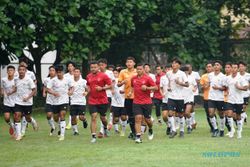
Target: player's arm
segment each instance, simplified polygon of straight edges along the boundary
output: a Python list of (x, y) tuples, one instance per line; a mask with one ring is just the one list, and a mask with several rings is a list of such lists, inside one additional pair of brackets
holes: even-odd
[(46, 97), (47, 89), (45, 85), (43, 85), (42, 91), (43, 97)]
[(176, 80), (176, 84), (177, 84), (183, 87), (189, 87), (189, 83), (187, 82), (182, 82), (178, 80)]
[(120, 87), (124, 85), (125, 83), (126, 85), (126, 80), (124, 80), (124, 76), (122, 71), (119, 75), (117, 86)]
[(237, 82), (236, 81), (235, 87), (239, 90), (244, 91), (248, 91), (249, 85), (245, 82), (243, 82), (242, 86)]
[(68, 91), (68, 95), (71, 96), (72, 96), (74, 91), (74, 87), (72, 86), (73, 87), (69, 87)]
[(35, 96), (36, 92), (36, 88), (34, 88), (36, 87), (32, 88), (32, 91), (27, 97), (23, 98), (23, 101), (26, 102), (31, 98), (34, 96)]

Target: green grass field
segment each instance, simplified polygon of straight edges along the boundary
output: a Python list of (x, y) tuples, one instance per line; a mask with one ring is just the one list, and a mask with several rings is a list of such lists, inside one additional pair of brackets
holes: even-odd
[[(10, 137), (8, 133), (8, 128), (1, 115), (0, 128), (0, 167), (6, 167), (10, 166), (27, 167), (31, 166), (34, 167), (62, 166), (69, 167), (104, 167), (108, 166), (117, 167), (126, 167), (130, 166), (141, 167), (175, 166), (179, 167), (186, 166), (210, 166), (227, 167), (231, 166), (250, 167), (250, 125), (244, 125), (243, 132), (243, 138), (239, 140), (226, 137), (220, 138), (211, 138), (203, 109), (196, 109), (196, 120), (198, 123), (198, 127), (191, 135), (185, 134), (184, 140), (178, 137), (170, 140), (165, 134), (165, 125), (154, 125), (154, 130), (155, 138), (151, 141), (147, 140), (147, 135), (143, 136), (143, 144), (136, 144), (131, 140), (126, 137), (121, 137), (113, 132), (111, 138), (99, 139), (96, 144), (90, 144), (90, 130), (79, 127), (80, 132), (80, 136), (72, 136), (72, 130), (66, 131), (66, 136), (65, 141), (59, 143), (57, 136), (48, 137), (49, 127), (45, 118), (45, 113), (36, 111), (34, 113), (34, 117), (38, 122), (40, 127), (38, 132), (34, 132), (31, 126), (27, 129), (26, 136), (22, 141), (17, 142)], [(236, 157), (229, 156), (223, 157), (216, 156), (207, 157), (204, 155), (208, 152), (215, 152), (218, 154), (221, 152), (232, 152), (241, 153)], [(127, 128), (127, 135), (130, 129)]]

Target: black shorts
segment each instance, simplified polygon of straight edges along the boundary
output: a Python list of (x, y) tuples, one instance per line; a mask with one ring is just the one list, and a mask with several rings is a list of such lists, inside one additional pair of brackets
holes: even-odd
[(224, 101), (220, 101), (208, 100), (208, 108), (218, 109), (216, 110), (221, 111), (225, 110), (224, 109), (223, 107), (224, 105)]
[(98, 105), (89, 105), (89, 110), (90, 114), (97, 113), (98, 113), (102, 116), (106, 116), (106, 113), (108, 108), (108, 104), (100, 104)]
[(169, 110), (168, 104), (166, 103), (162, 103), (162, 111)]
[(153, 104), (156, 105), (162, 105), (162, 99), (152, 98)]
[(48, 112), (53, 112), (54, 108), (53, 109), (53, 105), (49, 104), (45, 104), (45, 111)]
[(15, 107), (12, 107), (4, 105), (3, 108), (3, 113), (14, 113), (15, 109), (14, 111)]
[(152, 108), (152, 104), (133, 104), (133, 112), (135, 116), (138, 115), (143, 115), (145, 118), (150, 119), (151, 117)]
[(185, 111), (184, 108), (184, 100), (180, 100), (168, 99), (168, 104), (169, 110), (175, 111), (181, 113), (179, 112), (184, 112)]
[(240, 114), (243, 113), (243, 104), (236, 104), (226, 103), (225, 102), (224, 107), (225, 112), (226, 110), (230, 110), (236, 113), (236, 114)]
[(86, 107), (85, 105), (71, 105), (70, 108), (70, 115), (72, 116), (85, 115)]
[(133, 116), (133, 99), (125, 99), (125, 109), (126, 115), (127, 115), (132, 118), (133, 118), (134, 114)]
[(20, 112), (24, 115), (30, 115), (32, 112), (32, 105), (30, 106), (20, 105), (16, 104), (14, 110), (14, 112)]
[(249, 97), (245, 97), (244, 100), (244, 105), (248, 105), (249, 103)]
[(68, 104), (63, 104), (59, 105), (53, 105), (53, 113), (57, 114), (61, 112), (61, 111), (65, 111), (66, 112), (68, 108)]
[(111, 106), (111, 112), (113, 113), (113, 117), (120, 117), (122, 115), (126, 115), (126, 112), (124, 107), (119, 107)]

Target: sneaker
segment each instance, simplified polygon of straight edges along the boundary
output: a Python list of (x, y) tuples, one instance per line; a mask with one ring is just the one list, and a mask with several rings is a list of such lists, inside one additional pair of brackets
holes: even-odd
[(121, 131), (120, 136), (123, 137), (125, 136), (125, 132), (123, 131)]
[(134, 135), (131, 131), (128, 137), (130, 139), (134, 140), (135, 138), (135, 133)]
[(192, 128), (188, 127), (187, 130), (187, 134), (191, 134), (192, 130)]
[(230, 132), (229, 133), (229, 138), (233, 138), (234, 137), (235, 129), (234, 128), (230, 130), (232, 131)]
[(11, 125), (9, 129), (9, 133), (12, 137), (14, 135), (14, 131), (15, 132), (13, 127)]
[(225, 133), (225, 136), (230, 136), (230, 132), (229, 131), (226, 135)]
[(169, 136), (169, 138), (174, 138), (177, 134), (177, 132), (173, 131), (172, 131)]
[(71, 124), (68, 124), (65, 129), (68, 130), (72, 129), (71, 128)]
[(224, 131), (221, 130), (219, 135), (220, 137), (224, 137)]
[(182, 138), (184, 138), (184, 132), (182, 131), (180, 131), (179, 137)]
[(195, 124), (192, 124), (192, 129), (196, 129), (197, 125), (197, 123), (193, 123)]
[(153, 131), (149, 132), (148, 133), (148, 139), (151, 140), (152, 140), (154, 136)]
[(166, 131), (166, 135), (170, 135), (171, 129), (168, 127)]
[(17, 136), (16, 139), (16, 141), (18, 141), (22, 140), (22, 136)]
[(247, 125), (247, 118), (244, 119), (244, 124)]
[(138, 144), (142, 143), (142, 142), (141, 138), (136, 138), (135, 141), (135, 143), (139, 143)]
[(79, 136), (79, 133), (78, 132), (74, 132), (73, 135), (75, 136)]
[(115, 134), (120, 134), (120, 131), (119, 130), (115, 130)]
[(158, 123), (160, 125), (162, 125), (162, 122), (159, 118)]
[(213, 131), (212, 136), (213, 137), (217, 137), (219, 133), (219, 130), (217, 129)]
[(66, 138), (64, 136), (60, 136), (58, 140), (61, 141), (62, 141)]
[(96, 138), (92, 138), (90, 142), (92, 143), (96, 143)]
[(61, 133), (60, 129), (58, 132), (58, 137), (60, 137)]
[(104, 136), (105, 135), (101, 132), (98, 133), (98, 138), (103, 138)]
[(241, 131), (237, 131), (237, 139), (241, 139), (242, 138), (242, 134)]
[(51, 128), (49, 136), (52, 136), (55, 130), (56, 129)]
[(85, 121), (83, 122), (83, 126), (85, 129), (89, 126), (88, 125), (87, 121)]
[(38, 127), (39, 129), (37, 122), (36, 121), (32, 123), (33, 129), (34, 131), (38, 131)]

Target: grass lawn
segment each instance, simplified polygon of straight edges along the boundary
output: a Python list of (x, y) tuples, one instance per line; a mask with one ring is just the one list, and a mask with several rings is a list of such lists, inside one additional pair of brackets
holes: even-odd
[[(1, 115), (0, 120), (0, 167), (14, 166), (23, 167), (46, 167), (50, 166), (54, 167), (59, 166), (72, 167), (104, 167), (108, 166), (117, 167), (127, 167), (131, 166), (138, 167), (178, 166), (176, 167), (191, 166), (210, 166), (227, 167), (231, 166), (250, 167), (250, 125), (244, 125), (243, 132), (243, 138), (239, 140), (226, 137), (220, 138), (211, 138), (203, 109), (198, 108), (196, 111), (196, 120), (198, 123), (198, 127), (191, 135), (185, 134), (184, 140), (177, 137), (173, 139), (169, 139), (165, 134), (165, 125), (154, 125), (154, 130), (155, 138), (151, 141), (147, 140), (147, 135), (143, 135), (143, 144), (136, 144), (131, 140), (126, 137), (122, 137), (114, 134), (113, 129), (111, 138), (98, 139), (96, 144), (91, 144), (90, 141), (91, 138), (89, 129), (84, 129), (79, 125), (80, 136), (73, 136), (71, 130), (66, 130), (66, 137), (64, 141), (59, 142), (57, 136), (47, 136), (50, 130), (46, 120), (45, 113), (41, 111), (34, 111), (34, 116), (40, 127), (38, 132), (34, 132), (31, 126), (27, 129), (26, 136), (22, 141), (17, 142), (10, 137), (8, 133), (8, 128)], [(237, 153), (236, 157), (229, 156), (221, 157), (219, 153), (232, 153)], [(215, 152), (216, 156), (206, 157), (211, 152)], [(127, 127), (127, 135), (129, 131), (129, 127)]]

